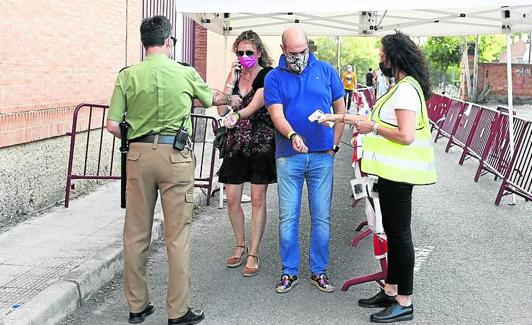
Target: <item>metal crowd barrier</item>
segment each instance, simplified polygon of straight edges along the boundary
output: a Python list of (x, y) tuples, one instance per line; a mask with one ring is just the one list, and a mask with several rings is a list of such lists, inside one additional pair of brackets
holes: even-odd
[(461, 157), (458, 164), (463, 165), (464, 161), (469, 158), (482, 159), (482, 155), (491, 136), (494, 131), (493, 125), (498, 115), (497, 111), (487, 108), (483, 108), (480, 114), (479, 118), (478, 123), (475, 128), (471, 132), (473, 133), (472, 138), (468, 146), (465, 147)]
[[(120, 176), (113, 175), (113, 168), (115, 147), (116, 138), (105, 131), (104, 133), (108, 105), (81, 103), (75, 109), (73, 114), (72, 127), (71, 131), (65, 134), (71, 136), (70, 143), (70, 147), (67, 171), (67, 178), (65, 190), (65, 201), (64, 206), (68, 208), (71, 190), (74, 189), (74, 180), (81, 179), (105, 180), (120, 179)], [(78, 132), (86, 131), (86, 139), (84, 151), (84, 156), (82, 161), (83, 167), (79, 173), (74, 173), (73, 169), (76, 141)], [(102, 161), (102, 153), (104, 138), (106, 136), (112, 136), (112, 145), (110, 149), (111, 153), (109, 173), (102, 174), (100, 169)], [(97, 158), (97, 167), (95, 172), (89, 170), (88, 165), (89, 161), (94, 159), (92, 152), (90, 154), (91, 144), (91, 132), (99, 132), (99, 138), (96, 143), (98, 150), (96, 154)], [(93, 117), (95, 109), (102, 111), (97, 115), (102, 117), (97, 123), (96, 127), (93, 126)], [(88, 109), (87, 128), (82, 125), (78, 128), (78, 124), (80, 116), (86, 117)]]
[[(509, 168), (511, 158), (509, 138), (509, 127), (508, 114), (500, 113), (499, 114), (496, 121), (494, 132), (484, 151), (475, 176), (475, 182), (482, 176), (488, 173), (495, 175), (495, 179), (503, 177), (507, 168)], [(514, 117), (514, 134), (516, 139), (520, 136), (523, 131), (527, 121), (517, 117)]]
[(480, 106), (471, 103), (462, 116), (455, 134), (450, 137), (445, 151), (448, 152), (450, 148), (454, 145), (464, 149), (469, 146), (473, 137), (474, 132), (472, 130), (476, 129), (478, 125), (479, 120), (483, 108)]
[(514, 153), (510, 162), (511, 167), (507, 169), (495, 201), (495, 205), (499, 205), (503, 196), (513, 193), (522, 197), (528, 201), (532, 201), (532, 122), (526, 120), (522, 133), (518, 136)]
[(456, 99), (452, 99), (451, 101), (444, 120), (440, 128), (437, 129), (436, 135), (434, 141), (435, 143), (441, 137), (451, 138), (455, 133), (460, 123), (461, 116), (466, 106), (466, 103), (460, 100)]
[(502, 197), (511, 193), (519, 195), (528, 201), (532, 200), (532, 122), (514, 116), (514, 132), (516, 140), (514, 154), (510, 153), (509, 132), (509, 116), (503, 107), (496, 110), (470, 103), (466, 103), (436, 94), (431, 97), (427, 102), (428, 113), (433, 127), (437, 129), (435, 141), (442, 136), (449, 138), (446, 148), (446, 152), (454, 145), (464, 148), (458, 164), (462, 164), (468, 158), (478, 159), (479, 163), (474, 180), (478, 181), (479, 177), (489, 173), (494, 175), (495, 179), (499, 178), (503, 179), (495, 204), (499, 204)]
[(376, 100), (375, 98), (374, 89), (373, 87), (360, 87), (356, 90), (364, 96), (370, 108), (373, 108), (374, 105)]
[[(74, 187), (74, 180), (113, 180), (120, 179), (119, 168), (115, 168), (114, 164), (115, 150), (118, 150), (115, 137), (105, 131), (105, 127), (108, 105), (82, 103), (77, 106), (74, 111), (71, 131), (65, 134), (71, 136), (65, 192), (65, 207), (69, 206), (70, 195)], [(192, 114), (193, 136), (193, 147), (196, 157), (196, 163), (194, 187), (207, 189), (207, 205), (211, 204), (210, 199), (213, 188), (214, 165), (215, 159), (215, 148), (212, 144), (214, 133), (218, 127), (218, 123), (215, 118), (203, 115)], [(78, 140), (79, 132), (87, 131), (82, 155), (77, 155), (76, 144), (81, 145)], [(74, 171), (74, 162), (81, 158), (80, 171)], [(108, 161), (103, 160), (104, 153), (111, 154)], [(106, 137), (113, 138), (106, 143)], [(96, 164), (95, 170), (89, 166)], [(96, 138), (91, 134), (96, 132)], [(115, 176), (112, 171), (117, 172)], [(95, 111), (96, 109), (102, 112)]]

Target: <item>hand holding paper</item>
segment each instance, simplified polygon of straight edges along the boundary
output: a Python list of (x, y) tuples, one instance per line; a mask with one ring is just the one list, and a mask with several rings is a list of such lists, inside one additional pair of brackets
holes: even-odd
[(328, 121), (324, 122), (320, 121), (326, 114), (324, 113), (319, 109), (318, 109), (315, 111), (308, 117), (309, 121), (313, 122), (317, 121), (319, 123), (327, 126), (332, 128), (334, 126), (334, 122)]

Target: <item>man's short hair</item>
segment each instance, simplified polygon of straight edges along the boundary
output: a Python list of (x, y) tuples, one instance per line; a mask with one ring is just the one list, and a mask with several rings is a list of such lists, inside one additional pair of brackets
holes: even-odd
[(152, 16), (154, 17), (147, 18), (143, 20), (140, 27), (141, 41), (144, 47), (147, 48), (155, 46), (160, 46), (164, 45), (165, 39), (172, 35), (172, 26), (169, 20), (164, 16)]

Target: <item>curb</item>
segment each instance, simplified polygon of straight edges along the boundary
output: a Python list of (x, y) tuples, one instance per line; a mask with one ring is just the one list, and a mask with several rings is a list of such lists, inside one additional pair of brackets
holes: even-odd
[[(18, 308), (0, 319), (0, 325), (56, 324), (73, 312), (79, 307), (95, 292), (112, 279), (118, 272), (122, 270), (123, 258), (123, 248), (121, 239), (114, 242), (66, 275), (59, 281), (52, 284)], [(164, 232), (162, 220), (154, 216), (154, 220), (152, 230), (152, 243), (162, 237)]]

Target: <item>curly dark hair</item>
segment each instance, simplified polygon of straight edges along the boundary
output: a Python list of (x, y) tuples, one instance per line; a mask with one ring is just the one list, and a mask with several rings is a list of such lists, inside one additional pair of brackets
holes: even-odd
[(265, 46), (260, 38), (257, 33), (251, 30), (248, 30), (241, 33), (236, 39), (233, 44), (233, 51), (236, 53), (239, 43), (243, 41), (247, 41), (253, 44), (254, 47), (261, 52), (261, 56), (259, 59), (258, 64), (263, 67), (268, 67), (272, 66), (273, 62), (269, 55)]
[(425, 57), (417, 45), (411, 40), (409, 36), (398, 31), (397, 33), (384, 36), (381, 40), (382, 47), (386, 57), (386, 64), (391, 67), (395, 76), (400, 70), (418, 81), (425, 97), (427, 100), (431, 95), (430, 82), (428, 66)]

